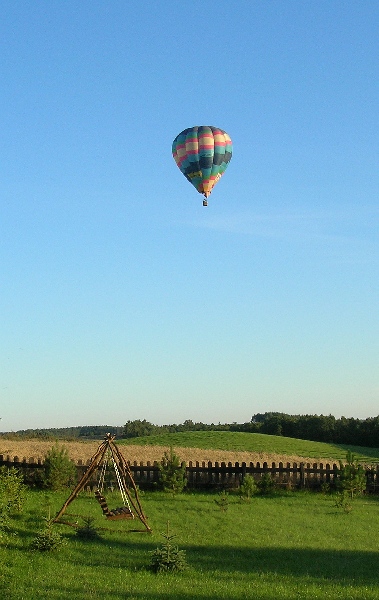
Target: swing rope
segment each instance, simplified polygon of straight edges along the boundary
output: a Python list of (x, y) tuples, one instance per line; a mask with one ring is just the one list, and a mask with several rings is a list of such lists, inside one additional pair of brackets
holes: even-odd
[(128, 497), (123, 481), (121, 477), (117, 463), (115, 459), (112, 454), (112, 459), (114, 468), (116, 475), (119, 488), (120, 492), (124, 505), (128, 507), (129, 510), (132, 514), (132, 512)]
[(107, 468), (108, 462), (108, 454), (102, 465), (97, 487), (101, 494), (103, 491), (105, 479), (105, 476)]
[(107, 469), (109, 465), (109, 459), (111, 459), (116, 476), (118, 486), (122, 500), (123, 504), (128, 510), (129, 514), (134, 516), (131, 507), (126, 489), (116, 460), (114, 456), (112, 451), (108, 449), (108, 451), (105, 456), (102, 464), (97, 486), (98, 491), (96, 494), (97, 499), (101, 504), (104, 514), (107, 514), (109, 511), (106, 501), (103, 495), (103, 493), (105, 482), (105, 477)]

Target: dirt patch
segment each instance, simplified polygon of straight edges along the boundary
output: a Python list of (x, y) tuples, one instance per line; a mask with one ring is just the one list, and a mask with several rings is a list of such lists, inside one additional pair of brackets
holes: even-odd
[[(271, 454), (214, 450), (205, 450), (197, 448), (187, 448), (175, 447), (175, 451), (182, 461), (189, 462), (232, 462), (246, 463), (267, 462), (270, 467), (272, 462), (279, 463), (305, 462), (316, 463), (318, 459), (303, 457)], [(49, 449), (53, 446), (53, 442), (33, 439), (20, 441), (4, 440), (0, 439), (0, 455), (9, 456), (13, 460), (15, 456), (20, 460), (33, 458), (38, 459), (43, 459)], [(164, 452), (169, 447), (155, 446), (119, 445), (120, 449), (126, 460), (145, 464), (149, 462), (160, 461)], [(75, 442), (62, 441), (58, 444), (65, 446), (71, 459), (76, 462), (80, 460), (84, 462), (88, 461), (96, 451), (100, 443), (99, 441)], [(329, 462), (324, 458), (321, 462)]]

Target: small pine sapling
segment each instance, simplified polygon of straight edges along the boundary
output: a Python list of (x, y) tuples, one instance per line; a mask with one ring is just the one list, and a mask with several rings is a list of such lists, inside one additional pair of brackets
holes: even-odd
[(219, 493), (217, 498), (214, 500), (217, 505), (221, 511), (221, 512), (225, 512), (227, 511), (229, 506), (229, 501), (228, 494), (224, 489), (223, 491)]
[(361, 495), (364, 491), (366, 487), (366, 473), (364, 467), (358, 463), (353, 453), (349, 450), (346, 456), (346, 464), (340, 461), (340, 465), (338, 486), (341, 492), (346, 492), (349, 496), (352, 501), (355, 495)]
[(12, 468), (0, 467), (0, 537), (4, 536), (4, 530), (9, 530), (11, 519), (16, 514), (21, 512), (26, 498), (26, 487), (23, 482), (23, 477), (16, 469)]
[(324, 494), (325, 495), (330, 493), (330, 483), (326, 482), (323, 482), (321, 485), (321, 489), (320, 487), (322, 494)]
[(60, 533), (54, 529), (52, 520), (49, 517), (45, 519), (45, 525), (37, 534), (32, 543), (32, 549), (43, 552), (59, 550), (66, 542), (62, 537)]
[(346, 456), (346, 464), (340, 461), (339, 478), (337, 482), (337, 491), (336, 506), (343, 509), (347, 513), (351, 512), (352, 508), (352, 503), (355, 496), (363, 494), (366, 488), (366, 472), (363, 466), (358, 463), (353, 453), (349, 450)]
[(57, 443), (45, 454), (43, 474), (42, 477), (44, 486), (48, 489), (56, 491), (74, 483), (76, 475), (76, 468), (74, 462), (69, 457), (67, 449), (64, 446), (60, 447)]
[(185, 463), (181, 463), (179, 458), (171, 446), (169, 451), (165, 451), (159, 466), (159, 473), (160, 485), (165, 492), (171, 492), (173, 496), (178, 493), (182, 492), (186, 484), (186, 470)]
[(240, 486), (240, 498), (245, 501), (250, 501), (252, 496), (257, 493), (257, 485), (254, 479), (251, 475), (245, 475), (244, 479)]
[(83, 540), (89, 541), (98, 540), (102, 538), (101, 534), (95, 525), (95, 521), (94, 517), (88, 516), (83, 518), (83, 525), (77, 527), (76, 532), (76, 536)]
[(23, 476), (14, 468), (8, 468), (4, 467), (0, 467), (0, 507), (9, 513), (21, 512), (26, 498), (26, 487), (23, 481)]
[(171, 534), (169, 530), (169, 521), (167, 521), (167, 530), (165, 534), (160, 534), (164, 537), (165, 541), (162, 545), (151, 552), (151, 559), (150, 568), (156, 573), (182, 571), (187, 568), (186, 558), (186, 554), (184, 550), (180, 550), (177, 546), (173, 544), (173, 540), (176, 536)]
[(351, 499), (346, 491), (341, 491), (337, 493), (337, 498), (336, 496), (335, 504), (337, 508), (341, 508), (343, 509), (345, 513), (350, 513), (352, 509), (352, 504)]
[(257, 486), (260, 494), (264, 495), (268, 495), (273, 493), (275, 489), (276, 485), (274, 479), (272, 478), (270, 473), (264, 473), (261, 478), (257, 483)]

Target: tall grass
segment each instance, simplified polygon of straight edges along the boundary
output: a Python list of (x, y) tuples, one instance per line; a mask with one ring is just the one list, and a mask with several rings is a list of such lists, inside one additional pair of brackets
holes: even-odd
[[(67, 540), (67, 544), (56, 554), (31, 552), (31, 543), (48, 509), (45, 494), (41, 492), (30, 492), (25, 513), (14, 524), (14, 535), (9, 538), (7, 547), (0, 546), (0, 559), (7, 568), (0, 578), (0, 596), (9, 600), (60, 600), (65, 598), (115, 600), (210, 600), (217, 599), (238, 600), (256, 598), (264, 600), (305, 598), (310, 599), (373, 600), (378, 598), (379, 581), (376, 527), (379, 517), (379, 500), (369, 496), (356, 501), (352, 512), (348, 515), (336, 507), (332, 496), (299, 492), (289, 492), (270, 497), (256, 497), (249, 503), (241, 503), (237, 494), (230, 494), (228, 510), (223, 513), (214, 501), (215, 495), (199, 493), (179, 495), (173, 498), (162, 493), (145, 493), (141, 499), (154, 534), (119, 532), (130, 527), (131, 523), (113, 522), (101, 540), (86, 541), (76, 537), (73, 529), (56, 524)], [(150, 553), (163, 541), (160, 532), (166, 532), (167, 521), (179, 547), (186, 551), (189, 569), (180, 574), (155, 575), (146, 568), (150, 561)], [(70, 505), (69, 511), (81, 516), (94, 516), (98, 526), (108, 527), (95, 500), (84, 494)], [(68, 494), (56, 492), (50, 496), (52, 515), (58, 510)], [(117, 504), (118, 498), (110, 496), (107, 504)]]

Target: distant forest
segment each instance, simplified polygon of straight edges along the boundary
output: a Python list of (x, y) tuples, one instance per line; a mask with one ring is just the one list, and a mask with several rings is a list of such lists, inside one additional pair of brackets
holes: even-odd
[(132, 438), (169, 433), (196, 431), (232, 431), (252, 433), (258, 433), (295, 438), (313, 441), (379, 448), (379, 416), (365, 419), (360, 419), (319, 415), (291, 415), (275, 412), (253, 414), (251, 421), (241, 424), (235, 422), (230, 424), (208, 424), (186, 420), (183, 424), (161, 425), (156, 425), (144, 420), (129, 420), (123, 427), (107, 426), (87, 426), (63, 428), (39, 429), (31, 429), (5, 433), (0, 433), (0, 437), (11, 438), (30, 438), (78, 440), (102, 439), (108, 431), (118, 438)]

